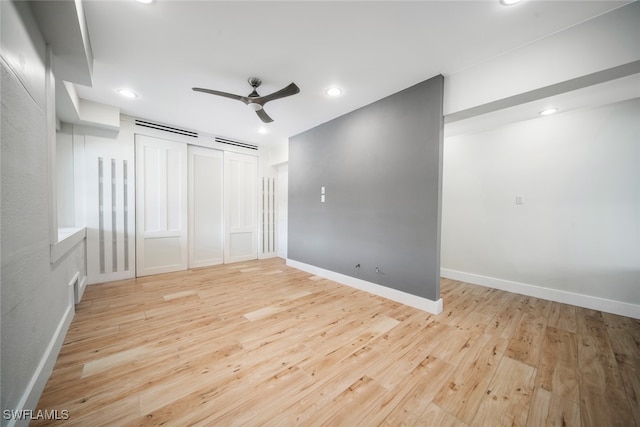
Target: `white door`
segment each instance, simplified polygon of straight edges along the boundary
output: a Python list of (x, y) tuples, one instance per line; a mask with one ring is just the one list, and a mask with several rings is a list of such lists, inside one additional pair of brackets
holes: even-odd
[(253, 156), (228, 152), (224, 152), (224, 189), (225, 211), (225, 239), (224, 262), (229, 263), (257, 259), (257, 212), (258, 206), (257, 199), (257, 158)]
[(223, 203), (223, 152), (216, 150), (193, 146), (188, 146), (189, 188), (189, 258), (188, 262), (189, 268), (209, 266), (223, 263), (224, 256)]
[(187, 269), (188, 239), (187, 191), (187, 144), (141, 135), (135, 135), (136, 149), (136, 274), (140, 276), (183, 270)]
[(135, 202), (134, 171), (134, 151), (132, 145), (123, 144), (109, 139), (85, 135), (84, 181), (81, 185), (84, 189), (87, 235), (86, 242), (88, 283), (92, 284), (135, 277), (135, 249), (134, 206)]

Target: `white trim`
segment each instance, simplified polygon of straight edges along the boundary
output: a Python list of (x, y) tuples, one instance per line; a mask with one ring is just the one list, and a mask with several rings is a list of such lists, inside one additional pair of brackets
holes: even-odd
[(640, 319), (640, 305), (633, 304), (587, 295), (570, 292), (528, 284), (516, 282), (443, 268), (441, 268), (441, 276), (447, 278), (515, 293), (586, 308), (629, 317)]
[(91, 285), (102, 284), (107, 282), (123, 280), (135, 278), (135, 266), (129, 270), (111, 273), (108, 273), (108, 277), (104, 274), (99, 273), (92, 275), (87, 275), (85, 280), (87, 285)]
[(82, 227), (83, 228), (62, 228), (58, 229), (58, 241), (50, 246), (50, 262), (53, 264), (61, 259), (86, 237), (86, 228)]
[(436, 301), (431, 300), (401, 291), (352, 277), (311, 265), (290, 259), (287, 259), (286, 264), (292, 267), (319, 276), (326, 278), (351, 287), (383, 297), (433, 314), (440, 314), (443, 310), (443, 303), (441, 298)]
[[(66, 309), (64, 314), (36, 369), (15, 409), (17, 411), (35, 410), (47, 381), (53, 370), (58, 354), (75, 313), (73, 304), (70, 304)], [(6, 427), (12, 427), (18, 425), (28, 425), (28, 420), (20, 420), (12, 419), (7, 422)]]

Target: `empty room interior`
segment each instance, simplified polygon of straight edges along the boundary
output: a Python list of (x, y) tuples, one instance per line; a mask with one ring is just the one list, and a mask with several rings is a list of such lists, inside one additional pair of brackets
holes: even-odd
[(551, 1), (525, 0), (429, 1), (33, 1), (1, 0), (0, 4), (1, 124), (1, 425), (146, 426), (157, 425), (246, 426), (640, 426), (640, 2), (627, 0)]

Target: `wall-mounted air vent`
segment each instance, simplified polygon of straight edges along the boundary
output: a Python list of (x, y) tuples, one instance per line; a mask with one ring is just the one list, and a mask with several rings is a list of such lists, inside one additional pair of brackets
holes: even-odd
[(214, 137), (216, 142), (235, 146), (254, 150), (258, 150), (258, 146), (242, 142), (232, 140), (218, 137)]
[(191, 131), (169, 126), (142, 120), (136, 119), (135, 124), (139, 126), (155, 129), (182, 135), (191, 137), (198, 138), (198, 133)]

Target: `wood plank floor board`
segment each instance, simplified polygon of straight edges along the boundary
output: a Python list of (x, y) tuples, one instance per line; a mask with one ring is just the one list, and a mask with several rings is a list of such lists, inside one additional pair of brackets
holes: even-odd
[[(255, 405), (269, 388), (274, 388), (278, 383), (282, 388), (282, 392), (286, 394), (285, 384), (289, 383), (282, 378), (289, 379), (293, 377), (282, 373), (301, 372), (294, 363), (306, 357), (304, 346), (290, 346), (287, 351), (274, 356), (269, 356), (255, 365), (245, 356), (242, 361), (229, 360), (225, 369), (217, 369), (213, 367), (202, 369), (189, 381), (180, 380), (176, 383), (166, 384), (152, 393), (139, 396), (142, 416), (148, 416), (160, 423), (170, 422), (179, 425), (190, 425), (202, 422), (209, 425), (221, 425), (215, 420), (227, 418), (233, 411), (250, 401)], [(202, 411), (185, 411), (185, 408), (198, 408), (203, 409), (207, 407), (214, 409), (212, 412)], [(272, 392), (266, 395), (272, 397)], [(305, 374), (302, 378), (309, 378)]]
[(605, 322), (611, 345), (620, 373), (624, 387), (633, 415), (636, 425), (640, 427), (640, 320), (603, 313), (603, 321)]
[[(60, 408), (68, 410), (71, 415), (68, 424), (75, 423), (80, 419), (86, 420), (83, 425), (112, 425), (106, 421), (100, 422), (96, 420), (95, 423), (86, 421), (89, 419), (93, 419), (95, 414), (102, 414), (110, 410), (116, 411), (120, 405), (128, 406), (130, 402), (127, 396), (133, 396), (135, 399), (135, 408), (131, 408), (129, 420), (140, 416), (138, 394), (140, 388), (124, 386), (116, 387), (112, 385), (102, 385), (95, 381), (91, 381), (87, 385), (91, 390), (84, 389), (85, 393), (82, 397), (78, 398), (78, 391), (63, 390), (60, 394), (60, 398), (56, 400), (47, 399), (40, 404), (50, 408)], [(68, 423), (61, 423), (65, 425)]]
[(41, 410), (69, 410), (70, 420), (49, 423), (34, 421), (32, 425), (125, 426), (190, 426), (389, 425), (463, 426), (512, 424), (519, 425), (639, 426), (638, 395), (640, 391), (640, 321), (446, 279), (440, 282), (445, 311), (437, 316), (288, 267), (280, 258), (217, 266), (88, 286), (37, 407)]
[(483, 335), (471, 346), (468, 353), (460, 363), (448, 382), (439, 391), (434, 399), (434, 403), (469, 425), (474, 418), (481, 401), (507, 347), (507, 341), (499, 337), (488, 335)]
[(384, 397), (386, 393), (385, 389), (368, 376), (363, 376), (356, 381), (329, 402), (322, 407), (321, 406), (308, 421), (309, 425), (346, 426), (352, 426), (365, 417)]
[(466, 333), (470, 336), (481, 335), (495, 315), (479, 312), (474, 311), (459, 321), (454, 325), (457, 329), (462, 331)]
[(210, 326), (210, 321), (206, 319), (197, 322), (177, 316), (178, 320), (169, 323), (163, 327), (161, 323), (148, 322), (141, 320), (135, 326), (127, 322), (125, 326), (121, 326), (119, 333), (98, 341), (86, 341), (82, 343), (75, 343), (69, 346), (63, 345), (60, 358), (61, 366), (71, 363), (77, 363), (80, 357), (86, 363), (112, 356), (124, 351), (129, 351), (132, 347), (146, 346), (150, 349), (155, 349), (170, 342), (178, 342), (186, 337), (187, 331), (192, 331), (200, 327)]
[(394, 357), (387, 363), (382, 363), (377, 365), (368, 371), (369, 376), (389, 391), (395, 390), (400, 383), (409, 375), (415, 375), (415, 370), (430, 354), (430, 345), (428, 337), (423, 337), (423, 339), (414, 343), (414, 345), (402, 352), (394, 353)]
[[(286, 406), (288, 402), (296, 398), (299, 392), (309, 386), (314, 380), (296, 366), (292, 366), (287, 368), (268, 379), (268, 380), (257, 385), (243, 396), (242, 403), (231, 410), (222, 416), (212, 416), (206, 421), (211, 421), (213, 425), (252, 425), (259, 426), (263, 425), (273, 417), (269, 412), (273, 406), (279, 407)], [(266, 394), (272, 397), (269, 399), (261, 398)]]
[(370, 347), (364, 347), (341, 361), (329, 372), (319, 375), (312, 374), (313, 378), (317, 378), (316, 382), (306, 389), (300, 392), (299, 399), (290, 406), (282, 410), (265, 425), (272, 426), (297, 425), (310, 425), (310, 419), (318, 416), (317, 412), (331, 402), (339, 395), (364, 376), (370, 365), (381, 362), (381, 355)]
[(120, 328), (119, 325), (110, 325), (100, 324), (87, 326), (79, 325), (75, 322), (73, 328), (69, 328), (65, 341), (67, 348), (74, 344), (83, 342), (89, 340), (100, 340), (107, 336), (117, 334)]
[(550, 392), (541, 388), (536, 388), (533, 394), (527, 420), (527, 427), (551, 426), (564, 427), (576, 427), (581, 425), (580, 420), (580, 412), (579, 403), (565, 399), (560, 396), (555, 396)]
[(635, 368), (628, 364), (619, 364), (619, 369), (622, 381), (632, 413), (633, 418), (637, 426), (640, 426), (640, 369)]
[(428, 317), (432, 316), (432, 314), (418, 310), (412, 307), (390, 300), (383, 299), (382, 306), (388, 309), (387, 316), (403, 322), (408, 318), (418, 313), (425, 315)]
[(507, 348), (507, 356), (513, 359), (518, 360), (533, 367), (537, 367), (541, 354), (542, 344), (544, 340), (548, 316), (551, 305), (549, 301), (528, 298), (526, 307), (519, 324), (511, 339)]
[(285, 349), (273, 347), (271, 353), (260, 355), (238, 352), (227, 355), (217, 363), (211, 363), (204, 365), (192, 364), (188, 372), (167, 376), (163, 380), (140, 395), (140, 411), (143, 416), (154, 412), (173, 402), (213, 389), (218, 393), (218, 400), (221, 409), (227, 410), (238, 404), (243, 393), (234, 393), (233, 390), (245, 389), (268, 378), (288, 366), (292, 366), (307, 356), (303, 345), (288, 345)]
[[(106, 404), (88, 414), (72, 417), (68, 421), (64, 422), (65, 425), (75, 427), (83, 427), (95, 425), (104, 426), (122, 425), (138, 417), (139, 413), (138, 401), (137, 396), (132, 396), (120, 399), (116, 402)], [(51, 425), (50, 421), (45, 421), (41, 423), (37, 422), (33, 422), (29, 425)]]
[(448, 380), (456, 366), (431, 356), (427, 356), (423, 361), (392, 390), (388, 392), (385, 400), (362, 420), (362, 425), (383, 425), (390, 426), (419, 424), (422, 414), (422, 409), (430, 405), (438, 391)]
[(474, 311), (474, 309), (478, 302), (478, 297), (473, 292), (471, 287), (465, 285), (467, 284), (457, 284), (461, 289), (460, 294), (453, 298), (447, 303), (443, 303), (443, 312), (439, 315), (441, 322), (455, 325)]
[(535, 372), (535, 368), (505, 355), (501, 361), (482, 399), (471, 426), (515, 426), (526, 426), (527, 417), (530, 401), (532, 397)]
[(466, 427), (467, 425), (455, 417), (433, 403), (431, 403), (416, 421), (415, 426), (436, 427)]
[[(67, 383), (65, 389), (53, 390), (51, 394), (42, 398), (40, 404), (58, 406), (65, 402), (69, 402), (64, 406), (72, 412), (81, 413), (86, 412), (90, 413), (103, 407), (116, 403), (125, 396), (132, 395), (139, 396), (153, 389), (159, 384), (163, 384), (175, 378), (180, 379), (188, 377), (194, 371), (213, 363), (217, 363), (230, 353), (239, 349), (231, 346), (193, 360), (185, 361), (170, 349), (161, 356), (157, 354), (149, 354), (148, 356), (153, 358), (154, 364), (147, 363), (147, 359), (138, 359), (116, 367), (110, 370), (85, 378), (81, 382)], [(48, 396), (52, 399), (58, 399), (54, 402), (42, 401)]]
[(403, 312), (400, 316), (394, 316), (395, 312), (393, 311), (388, 314), (389, 317), (399, 320), (399, 324), (388, 332), (377, 338), (370, 343), (373, 348), (383, 353), (402, 354), (403, 351), (407, 350), (428, 333), (425, 330), (433, 327), (439, 323), (435, 321), (434, 315), (411, 308), (411, 311), (405, 316)]
[(372, 320), (370, 324), (364, 324), (360, 322), (350, 323), (346, 325), (349, 328), (341, 328), (338, 335), (325, 340), (324, 345), (315, 345), (317, 341), (311, 341), (307, 344), (316, 355), (300, 364), (301, 369), (313, 376), (319, 376), (323, 375), (325, 371), (329, 371), (336, 365), (360, 349), (368, 346), (369, 342), (396, 326), (398, 322), (385, 316), (376, 316), (371, 317)]
[(378, 325), (386, 323), (385, 316), (380, 316), (380, 308), (376, 306), (364, 308), (360, 312), (360, 316), (354, 316), (346, 315), (333, 321), (317, 332), (310, 335), (306, 342), (308, 346), (318, 354), (322, 356), (330, 354), (343, 348), (348, 345), (361, 347), (365, 341), (367, 342), (375, 337), (383, 334), (384, 332), (378, 333), (374, 325)]
[(635, 424), (627, 395), (625, 391), (617, 361), (614, 354), (604, 318), (601, 312), (582, 308), (578, 308), (577, 326), (578, 336), (578, 369), (580, 377), (581, 417), (584, 426), (594, 426), (609, 425), (616, 426), (626, 426)]
[(560, 396), (576, 403), (579, 403), (579, 386), (578, 363), (577, 345), (575, 333), (551, 327), (547, 327), (545, 335), (540, 362), (537, 370), (536, 385), (537, 386), (557, 396)]
[(508, 303), (510, 294), (504, 292), (496, 289), (486, 288), (487, 292), (481, 295), (477, 302), (477, 305), (472, 312), (486, 315), (492, 318)]
[(448, 360), (450, 363), (459, 364), (470, 350), (473, 344), (482, 335), (478, 330), (468, 331), (459, 329), (446, 323), (442, 323), (431, 329), (430, 342), (429, 340), (430, 353), (444, 360)]
[(566, 304), (556, 302), (552, 302), (549, 317), (549, 326), (569, 332), (576, 333), (577, 331), (576, 308), (577, 307)]
[(485, 329), (485, 333), (496, 335), (507, 340), (511, 338), (515, 332), (519, 324), (523, 314), (522, 309), (518, 303), (519, 296), (515, 294), (503, 293), (503, 297), (504, 303), (495, 315), (487, 325)]

